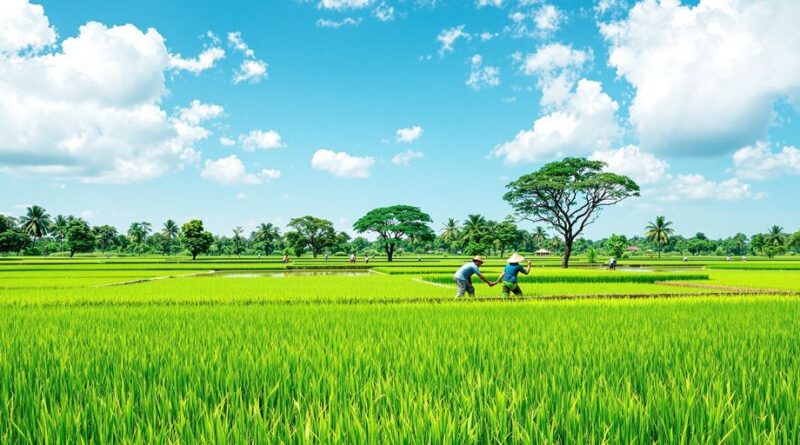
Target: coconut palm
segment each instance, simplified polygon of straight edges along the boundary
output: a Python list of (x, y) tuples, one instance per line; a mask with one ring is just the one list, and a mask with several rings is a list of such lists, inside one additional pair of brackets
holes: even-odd
[(779, 246), (783, 246), (787, 237), (787, 235), (784, 231), (783, 227), (774, 224), (764, 236), (764, 241), (765, 245)]
[(233, 229), (233, 235), (232, 240), (234, 244), (234, 254), (239, 255), (241, 251), (241, 246), (244, 239), (242, 236), (243, 231), (242, 227), (238, 226)]
[(469, 214), (464, 223), (461, 232), (461, 242), (465, 245), (472, 241), (478, 243), (483, 238), (487, 222), (486, 218), (478, 214)]
[(135, 222), (131, 224), (127, 233), (128, 236), (134, 244), (141, 244), (147, 237), (151, 231), (151, 224), (147, 222)]
[(163, 225), (161, 232), (165, 240), (164, 247), (164, 253), (169, 255), (169, 248), (172, 244), (178, 237), (180, 233), (179, 227), (175, 221), (169, 218)]
[[(655, 220), (649, 223), (646, 227), (645, 237), (657, 246), (664, 246), (669, 244), (670, 235), (674, 234), (674, 230), (671, 226), (673, 222), (667, 221), (664, 216), (657, 216)], [(658, 250), (658, 256), (659, 258), (663, 247)]]
[(532, 236), (535, 244), (540, 247), (547, 241), (548, 237), (547, 233), (541, 226), (537, 226), (534, 231)]
[(452, 218), (448, 218), (447, 222), (443, 226), (440, 232), (440, 238), (444, 243), (449, 244), (457, 240), (458, 239), (460, 230), (458, 221)]
[(34, 205), (27, 208), (25, 215), (20, 218), (19, 223), (22, 228), (33, 240), (34, 245), (39, 238), (46, 236), (51, 225), (51, 218), (45, 209), (38, 205)]
[(261, 223), (253, 234), (253, 239), (259, 242), (263, 243), (264, 251), (265, 255), (271, 253), (274, 245), (274, 242), (280, 239), (280, 232), (278, 228), (271, 223)]
[(63, 215), (57, 215), (53, 221), (51, 225), (50, 232), (54, 237), (57, 242), (61, 245), (66, 237), (66, 233), (69, 223), (69, 219)]

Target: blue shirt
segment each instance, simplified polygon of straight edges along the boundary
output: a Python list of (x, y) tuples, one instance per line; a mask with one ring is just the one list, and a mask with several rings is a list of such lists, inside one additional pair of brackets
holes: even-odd
[(456, 273), (455, 272), (454, 278), (459, 280), (470, 281), (472, 274), (480, 274), (478, 266), (473, 262), (469, 262), (460, 267)]
[(503, 281), (505, 281), (513, 283), (517, 283), (517, 276), (520, 272), (525, 273), (525, 268), (518, 264), (507, 264), (504, 269)]

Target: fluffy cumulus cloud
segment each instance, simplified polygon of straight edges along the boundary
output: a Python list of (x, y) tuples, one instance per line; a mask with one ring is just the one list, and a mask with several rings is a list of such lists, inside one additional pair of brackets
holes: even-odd
[(412, 143), (421, 137), (423, 132), (423, 128), (419, 126), (413, 126), (411, 127), (403, 128), (396, 130), (396, 143)]
[(411, 150), (409, 149), (394, 156), (390, 161), (396, 165), (407, 166), (414, 160), (424, 158), (424, 153), (417, 151)]
[(719, 181), (720, 182), (710, 180), (699, 174), (689, 174), (687, 175), (678, 175), (669, 190), (664, 195), (666, 200), (671, 200), (675, 201), (680, 199), (699, 200), (734, 201), (750, 198), (759, 198), (764, 195), (758, 194), (754, 194), (749, 184), (741, 182), (739, 179), (735, 178)]
[(41, 5), (30, 4), (27, 0), (3, 0), (0, 4), (0, 19), (3, 23), (0, 27), (0, 53), (13, 54), (21, 50), (30, 49), (37, 51), (54, 44), (56, 40), (56, 31), (50, 25)]
[(531, 129), (520, 131), (513, 140), (497, 146), (493, 151), (493, 155), (504, 158), (506, 163), (513, 164), (538, 161), (562, 156), (566, 154), (588, 154), (595, 150), (604, 150), (609, 148), (619, 131), (616, 116), (618, 104), (604, 92), (599, 82), (583, 79), (577, 83), (577, 87), (560, 103), (552, 107), (552, 111), (536, 120)]
[(501, 7), (503, 6), (503, 0), (477, 0), (477, 6), (480, 8), (488, 6)]
[(798, 96), (800, 89), (800, 19), (800, 2), (792, 0), (700, 0), (696, 6), (684, 5), (677, 0), (645, 0), (635, 5), (624, 20), (601, 25), (601, 32), (610, 44), (609, 64), (636, 89), (630, 109), (630, 119), (638, 133), (642, 147), (646, 149), (686, 155), (709, 155), (723, 153), (754, 143), (764, 136), (773, 116), (773, 106), (779, 100)]
[(359, 9), (364, 8), (370, 6), (374, 3), (374, 0), (321, 0), (318, 4), (318, 8), (323, 9), (333, 10), (354, 9)]
[(240, 136), (239, 140), (245, 151), (254, 151), (257, 149), (271, 149), (280, 148), (284, 146), (281, 135), (277, 132), (273, 130), (264, 131), (260, 130), (253, 130), (246, 134)]
[(481, 55), (473, 55), (470, 59), (470, 72), (465, 84), (476, 91), (488, 87), (495, 87), (500, 85), (500, 70), (497, 66), (485, 65), (483, 63), (483, 59)]
[(764, 180), (786, 175), (800, 175), (800, 149), (792, 146), (784, 146), (780, 152), (772, 152), (767, 142), (759, 142), (753, 145), (742, 148), (735, 152), (733, 156), (735, 175), (743, 179)]
[(607, 165), (607, 171), (628, 176), (640, 184), (654, 184), (668, 177), (669, 164), (649, 153), (644, 152), (637, 146), (629, 145), (618, 149), (600, 150), (594, 152), (590, 155), (590, 159), (604, 161)]
[(369, 177), (371, 169), (375, 163), (375, 159), (371, 157), (363, 157), (353, 156), (345, 152), (336, 152), (326, 149), (319, 149), (313, 155), (311, 161), (312, 168), (319, 170), (328, 172), (338, 177), (345, 178), (365, 178)]
[(244, 60), (240, 63), (239, 67), (234, 74), (233, 80), (236, 85), (243, 82), (256, 83), (268, 76), (268, 64), (262, 60), (256, 58), (255, 53), (245, 42), (242, 37), (240, 32), (229, 32), (227, 36), (227, 40), (230, 47), (244, 56)]
[(534, 13), (533, 20), (536, 28), (541, 34), (548, 35), (558, 30), (562, 21), (564, 20), (564, 16), (562, 12), (553, 5), (549, 4), (544, 4)]
[(460, 39), (470, 39), (471, 35), (464, 31), (466, 25), (460, 25), (455, 27), (442, 30), (437, 36), (436, 40), (440, 45), (439, 53), (441, 57), (450, 52), (453, 52), (455, 43)]
[(172, 55), (170, 61), (171, 67), (177, 70), (184, 70), (196, 74), (198, 74), (213, 67), (215, 63), (225, 57), (225, 52), (223, 49), (216, 47), (212, 47), (206, 49), (196, 57), (187, 59), (182, 57), (180, 54)]
[(542, 94), (540, 102), (543, 106), (548, 107), (556, 105), (567, 99), (575, 84), (580, 77), (581, 72), (591, 63), (593, 56), (592, 51), (575, 49), (571, 46), (557, 43), (540, 46), (535, 53), (526, 55), (517, 54), (513, 57), (517, 62), (522, 73), (538, 77), (538, 85)]
[(6, 52), (0, 53), (0, 167), (3, 171), (27, 174), (46, 174), (60, 178), (77, 178), (84, 181), (124, 183), (157, 177), (189, 163), (197, 162), (200, 156), (193, 144), (209, 135), (202, 123), (222, 114), (221, 107), (195, 102), (171, 115), (159, 105), (167, 92), (164, 73), (172, 69), (172, 59), (160, 34), (153, 28), (143, 31), (132, 25), (108, 27), (100, 23), (90, 22), (81, 27), (77, 36), (64, 39), (59, 50), (41, 54), (29, 50), (52, 42), (51, 38), (37, 37), (47, 19), (42, 15), (31, 25), (31, 31), (25, 39), (2, 37)]
[(269, 169), (265, 169), (256, 174), (247, 173), (244, 163), (235, 155), (230, 156), (214, 160), (206, 160), (204, 167), (201, 173), (201, 177), (223, 185), (258, 185), (279, 178), (281, 174), (280, 170)]
[(395, 7), (382, 3), (373, 10), (373, 16), (382, 22), (388, 22), (394, 20), (395, 14)]

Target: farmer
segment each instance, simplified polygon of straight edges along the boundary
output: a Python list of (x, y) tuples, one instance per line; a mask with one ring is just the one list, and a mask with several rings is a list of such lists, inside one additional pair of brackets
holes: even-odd
[(531, 262), (527, 260), (527, 267), (522, 267), (519, 263), (526, 260), (525, 258), (517, 253), (514, 253), (508, 260), (503, 272), (494, 284), (502, 281), (502, 293), (504, 297), (508, 297), (512, 293), (518, 297), (522, 296), (522, 291), (519, 286), (517, 277), (519, 273), (522, 273), (528, 275), (531, 269)]
[(611, 257), (608, 262), (609, 267), (608, 265), (609, 270), (616, 270), (617, 261), (615, 257)]
[(475, 297), (475, 289), (472, 283), (472, 275), (476, 275), (490, 287), (495, 285), (491, 282), (480, 272), (479, 267), (485, 262), (481, 256), (475, 256), (471, 262), (466, 263), (460, 267), (454, 275), (454, 279), (458, 287), (456, 298), (459, 298), (463, 296), (466, 291), (471, 297)]
[(356, 261), (356, 256), (355, 254), (351, 254), (350, 257), (349, 262), (351, 263), (355, 263)]

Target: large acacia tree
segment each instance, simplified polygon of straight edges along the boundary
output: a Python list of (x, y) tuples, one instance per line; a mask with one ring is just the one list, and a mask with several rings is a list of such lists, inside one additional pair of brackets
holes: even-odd
[(504, 196), (520, 218), (536, 223), (542, 222), (548, 224), (560, 234), (564, 242), (563, 269), (568, 267), (574, 240), (583, 232), (585, 228), (596, 220), (602, 207), (615, 204), (629, 197), (639, 196), (639, 187), (630, 177), (602, 171), (606, 166), (605, 162), (589, 160), (585, 158), (566, 158), (561, 161), (548, 163), (537, 171), (523, 176), (507, 185), (508, 191)]
[(435, 234), (428, 224), (432, 222), (430, 215), (421, 211), (420, 208), (406, 205), (393, 206), (373, 209), (354, 223), (353, 228), (359, 233), (370, 231), (378, 234), (387, 256), (387, 261), (392, 261), (397, 241), (404, 239), (413, 239), (417, 241), (431, 241), (435, 238)]

